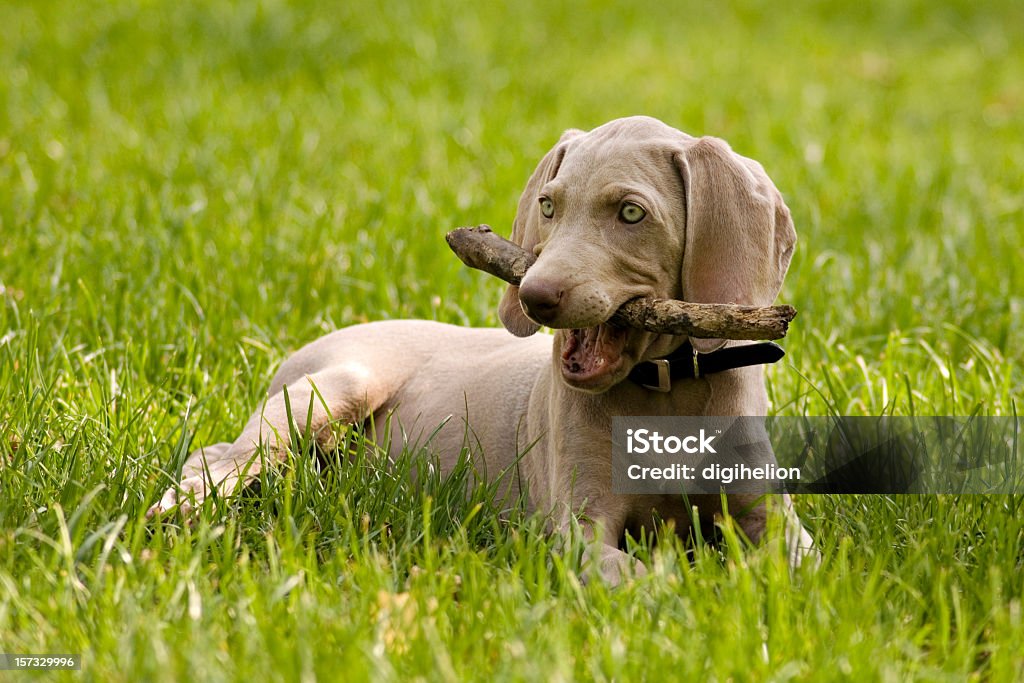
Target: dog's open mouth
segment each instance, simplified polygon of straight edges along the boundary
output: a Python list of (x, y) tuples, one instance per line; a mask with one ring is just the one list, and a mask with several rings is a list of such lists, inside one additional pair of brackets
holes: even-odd
[(565, 336), (562, 347), (561, 356), (563, 377), (573, 385), (584, 387), (594, 384), (598, 384), (606, 377), (619, 369), (624, 361), (622, 356), (628, 336), (628, 330), (605, 323), (589, 328), (564, 330)]

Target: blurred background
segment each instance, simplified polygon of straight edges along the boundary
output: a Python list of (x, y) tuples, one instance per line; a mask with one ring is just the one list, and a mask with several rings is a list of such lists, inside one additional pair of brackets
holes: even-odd
[[(499, 284), (464, 268), (448, 253), (441, 236), (453, 226), (486, 223), (507, 234), (520, 190), (537, 161), (567, 127), (590, 128), (621, 115), (650, 114), (694, 135), (715, 134), (764, 164), (793, 212), (800, 240), (782, 299), (801, 310), (787, 345), (795, 372), (773, 374), (773, 402), (779, 412), (841, 413), (1007, 411), (1022, 355), (1019, 247), (1024, 230), (1021, 161), (1024, 150), (1024, 8), (1017, 2), (796, 3), (782, 11), (772, 3), (424, 2), (341, 3), (261, 2), (9, 2), (0, 7), (0, 276), (4, 300), (0, 325), (20, 355), (61, 342), (86, 353), (132, 346), (122, 373), (199, 395), (220, 364), (201, 362), (201, 356), (231, 347), (218, 381), (247, 401), (258, 394), (281, 354), (330, 329), (362, 320), (425, 316), (465, 324), (494, 324)], [(235, 378), (236, 354), (249, 366)]]

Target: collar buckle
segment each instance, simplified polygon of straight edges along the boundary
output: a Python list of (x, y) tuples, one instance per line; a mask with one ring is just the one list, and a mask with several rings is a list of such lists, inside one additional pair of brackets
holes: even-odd
[[(657, 370), (658, 385), (641, 384), (643, 387), (650, 390), (666, 393), (671, 392), (671, 373), (670, 362), (666, 359), (655, 359), (647, 362), (652, 363)], [(694, 354), (694, 369), (697, 370), (696, 351)]]
[(723, 348), (707, 353), (699, 353), (688, 341), (664, 358), (644, 361), (637, 363), (628, 376), (630, 380), (647, 389), (664, 393), (673, 390), (672, 380), (681, 380), (695, 378), (703, 378), (713, 374), (750, 366), (775, 363), (785, 355), (783, 349), (775, 343), (769, 342)]

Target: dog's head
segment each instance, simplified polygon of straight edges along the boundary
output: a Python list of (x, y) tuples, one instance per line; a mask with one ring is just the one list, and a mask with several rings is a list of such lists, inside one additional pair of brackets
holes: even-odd
[[(521, 197), (511, 239), (539, 257), (518, 287), (510, 286), (500, 302), (499, 315), (506, 329), (519, 336), (529, 336), (542, 325), (558, 328), (555, 341), (563, 378), (571, 387), (601, 393), (624, 378), (638, 361), (665, 355), (681, 344), (685, 338), (615, 328), (606, 322), (622, 303), (639, 296), (680, 299), (692, 302), (770, 305), (779, 293), (797, 239), (787, 206), (759, 163), (734, 153), (724, 141), (710, 137), (694, 138), (649, 117), (617, 119), (591, 131), (569, 130), (540, 162)], [(695, 348), (706, 352), (722, 345), (723, 340), (692, 339)]]

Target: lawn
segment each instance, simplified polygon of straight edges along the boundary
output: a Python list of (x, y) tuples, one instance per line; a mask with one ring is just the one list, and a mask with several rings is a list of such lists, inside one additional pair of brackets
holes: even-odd
[(776, 527), (765, 545), (746, 549), (727, 524), (721, 547), (637, 544), (652, 572), (619, 588), (581, 582), (578, 555), (555, 550), (540, 520), (517, 513), (500, 523), (486, 487), (464, 499), (461, 478), (402, 477), (419, 462), (413, 452), (390, 472), (373, 467), (375, 446), (350, 433), (351, 464), (301, 454), (249, 495), (203, 507), (192, 526), (144, 518), (188, 448), (234, 438), (286, 355), (327, 331), (372, 319), (418, 317), (469, 325), (497, 325), (498, 282), (462, 267), (442, 239), (450, 227), (488, 222), (507, 235), (524, 181), (562, 130), (643, 112), (693, 134), (715, 134), (764, 164), (792, 211), (800, 240), (781, 299), (801, 311), (786, 341), (787, 359), (767, 372), (774, 414), (1014, 415), (1024, 377), (1024, 171), (1024, 5), (1018, 2), (613, 3), (545, 2), (210, 2), (4, 2), (0, 13), (0, 653), (83, 653), (83, 669), (57, 678), (105, 681), (334, 680), (1012, 680), (1024, 678), (1024, 498), (1004, 496), (803, 496), (796, 505), (823, 552), (821, 567), (789, 571)]

